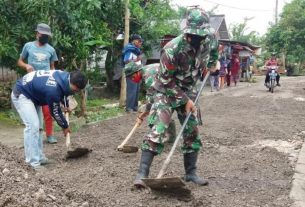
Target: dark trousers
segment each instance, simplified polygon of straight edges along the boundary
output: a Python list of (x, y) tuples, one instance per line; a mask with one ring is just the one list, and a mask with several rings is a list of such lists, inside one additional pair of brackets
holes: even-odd
[[(267, 72), (266, 75), (265, 79), (265, 83), (268, 83), (270, 80), (269, 72)], [(276, 80), (277, 83), (279, 83), (280, 77), (279, 73), (277, 73)]]
[(140, 83), (134, 83), (131, 79), (127, 78), (126, 79), (126, 85), (127, 83), (126, 92), (126, 111), (137, 111), (138, 109), (138, 99), (139, 95)]

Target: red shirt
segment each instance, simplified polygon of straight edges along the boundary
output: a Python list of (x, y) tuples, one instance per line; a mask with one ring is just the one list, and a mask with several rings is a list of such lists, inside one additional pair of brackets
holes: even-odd
[(240, 65), (239, 58), (237, 56), (233, 56), (231, 60), (231, 74), (233, 75), (237, 75), (240, 69)]
[(278, 64), (276, 59), (272, 59), (272, 58), (268, 60), (265, 65), (268, 66), (277, 66)]

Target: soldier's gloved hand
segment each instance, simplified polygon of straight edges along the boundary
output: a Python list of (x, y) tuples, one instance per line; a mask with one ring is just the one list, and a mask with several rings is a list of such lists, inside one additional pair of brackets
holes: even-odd
[(196, 111), (196, 106), (195, 106), (193, 101), (190, 99), (189, 99), (185, 106), (186, 113), (188, 114), (190, 112), (195, 113)]

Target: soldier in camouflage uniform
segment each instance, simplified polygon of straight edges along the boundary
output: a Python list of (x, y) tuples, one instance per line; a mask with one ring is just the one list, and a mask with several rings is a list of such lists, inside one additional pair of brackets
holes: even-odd
[[(172, 113), (176, 110), (180, 123), (182, 124), (188, 113), (197, 111), (193, 101), (196, 95), (196, 82), (201, 76), (204, 68), (214, 68), (218, 58), (218, 43), (212, 30), (209, 25), (209, 17), (201, 9), (195, 8), (189, 11), (187, 18), (187, 24), (183, 34), (177, 37), (166, 44), (161, 53), (160, 65), (153, 77), (148, 79), (156, 92), (153, 97), (153, 100), (150, 111), (149, 122), (152, 125), (151, 130), (145, 137), (142, 147), (142, 152), (139, 170), (134, 183), (135, 187), (146, 187), (141, 179), (148, 177), (151, 164), (155, 155), (160, 154), (164, 148), (163, 141), (165, 132), (168, 127), (171, 120)], [(207, 185), (208, 181), (199, 177), (196, 173), (198, 153), (202, 146), (198, 131), (198, 122), (195, 116), (192, 114), (183, 132), (183, 143), (182, 150), (184, 155), (185, 181), (191, 181), (199, 185)]]
[[(138, 83), (143, 79), (142, 83), (144, 87), (144, 89), (146, 93), (146, 101), (141, 114), (137, 117), (137, 122), (139, 127), (142, 124), (143, 120), (149, 113), (154, 102), (154, 97), (158, 92), (153, 86), (154, 80), (157, 73), (159, 72), (160, 68), (160, 64), (153, 64), (147, 65), (143, 67), (140, 65), (135, 64), (134, 62), (130, 62), (124, 67), (125, 77), (130, 77), (130, 78), (133, 82)], [(172, 119), (166, 131), (166, 136), (167, 134), (168, 138), (165, 138), (164, 143), (167, 142), (172, 143), (175, 141), (176, 135), (176, 130), (175, 121)], [(149, 116), (148, 122), (148, 126), (152, 126), (153, 124), (154, 116)]]

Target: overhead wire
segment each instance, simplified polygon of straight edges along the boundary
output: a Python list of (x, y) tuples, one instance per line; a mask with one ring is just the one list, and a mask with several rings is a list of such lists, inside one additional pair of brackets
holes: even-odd
[(275, 10), (269, 9), (271, 10), (256, 9), (242, 8), (228, 5), (224, 4), (220, 4), (220, 3), (209, 0), (204, 0), (204, 1), (214, 4), (219, 5), (221, 6), (230, 8), (240, 10), (246, 11), (261, 12), (272, 12)]

